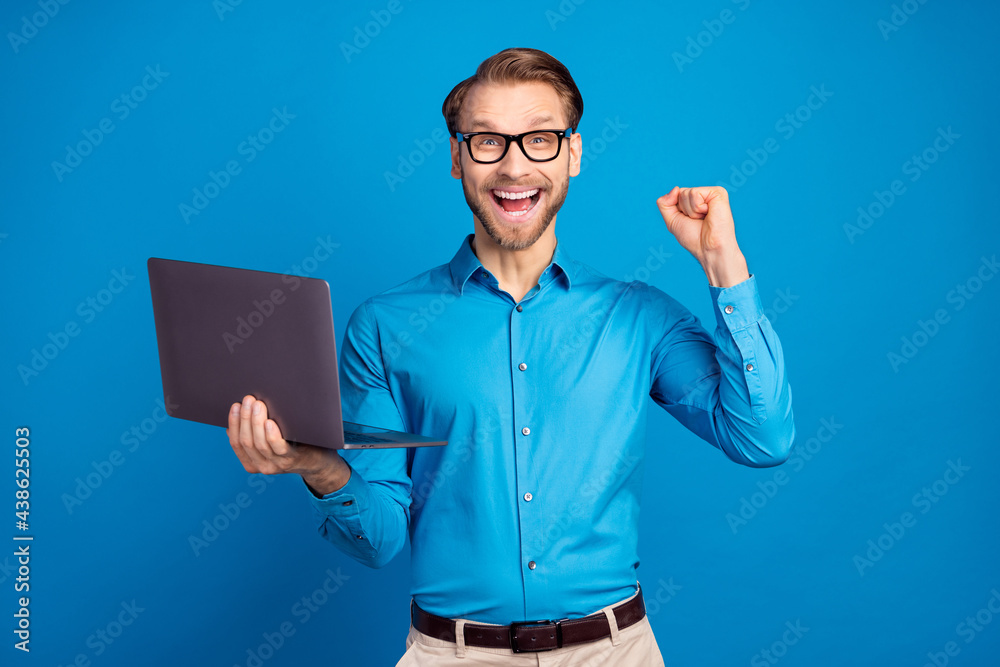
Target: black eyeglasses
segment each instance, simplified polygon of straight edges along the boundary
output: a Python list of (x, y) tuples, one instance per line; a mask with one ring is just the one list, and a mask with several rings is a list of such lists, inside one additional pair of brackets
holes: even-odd
[(569, 128), (565, 130), (539, 130), (513, 135), (488, 132), (456, 133), (457, 141), (466, 143), (472, 161), (483, 164), (489, 164), (501, 161), (506, 155), (511, 145), (515, 142), (528, 159), (537, 162), (551, 161), (560, 154), (562, 139), (571, 136), (575, 128)]

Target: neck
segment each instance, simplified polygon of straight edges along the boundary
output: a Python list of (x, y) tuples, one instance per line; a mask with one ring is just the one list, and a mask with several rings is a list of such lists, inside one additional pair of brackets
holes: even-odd
[(534, 244), (522, 250), (508, 250), (498, 245), (477, 222), (472, 248), (482, 265), (496, 277), (502, 290), (508, 292), (515, 301), (520, 301), (528, 291), (535, 287), (542, 273), (552, 260), (557, 241), (554, 230), (555, 220)]

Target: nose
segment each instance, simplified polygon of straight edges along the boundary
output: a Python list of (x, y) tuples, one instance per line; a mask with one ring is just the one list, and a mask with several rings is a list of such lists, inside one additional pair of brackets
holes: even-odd
[(516, 181), (523, 176), (531, 172), (534, 168), (534, 163), (529, 160), (517, 142), (513, 142), (509, 147), (507, 153), (504, 157), (497, 165), (498, 174), (505, 176), (511, 180)]

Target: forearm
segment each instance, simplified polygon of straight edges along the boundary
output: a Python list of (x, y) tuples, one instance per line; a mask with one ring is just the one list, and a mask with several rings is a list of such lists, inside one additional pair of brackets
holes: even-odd
[(733, 286), (749, 278), (748, 266), (744, 256), (734, 241), (732, 246), (723, 247), (707, 251), (701, 261), (701, 265), (708, 279), (711, 286), (725, 288)]
[(321, 467), (301, 474), (303, 480), (313, 495), (319, 498), (337, 491), (344, 487), (350, 479), (351, 473), (351, 468), (336, 451), (326, 450), (330, 453), (324, 457)]
[[(729, 458), (744, 465), (761, 467), (777, 465), (787, 459), (794, 436), (794, 427), (791, 408), (791, 390), (788, 382), (780, 341), (766, 317), (761, 316), (744, 327), (740, 322), (734, 330), (718, 325), (714, 336), (717, 347), (715, 356), (720, 368), (718, 403), (713, 414), (719, 446)], [(746, 304), (737, 305), (731, 314), (725, 314), (727, 298), (718, 301), (723, 317), (735, 317), (740, 309), (747, 310)]]
[[(383, 567), (400, 551), (405, 542), (409, 523), (412, 482), (408, 473), (408, 450), (401, 447), (377, 450), (340, 450), (337, 454), (344, 466), (330, 466), (303, 480), (310, 492), (308, 496), (315, 509), (320, 534), (342, 551), (369, 567)], [(377, 323), (373, 311), (373, 301), (369, 299), (354, 310), (346, 328), (339, 364), (342, 414), (346, 421), (378, 425), (395, 431), (409, 431), (409, 425), (403, 422), (390, 386), (389, 376), (384, 365)]]
[[(671, 305), (682, 314), (653, 352), (654, 379), (651, 396), (691, 431), (720, 450), (732, 461), (752, 467), (774, 466), (787, 459), (794, 434), (791, 406), (791, 392), (786, 374), (780, 341), (764, 314), (753, 275), (729, 288), (710, 286), (715, 323), (710, 334), (689, 311), (676, 304)], [(651, 312), (664, 308), (650, 304)]]
[[(384, 566), (400, 551), (405, 541), (409, 517), (409, 487), (406, 481), (378, 480), (370, 482), (364, 479), (361, 472), (344, 462), (348, 470), (348, 479), (335, 490), (320, 497), (315, 488), (303, 477), (315, 509), (320, 535), (342, 551), (363, 564), (375, 568)], [(375, 476), (377, 471), (368, 471)], [(317, 481), (321, 486), (325, 481)]]

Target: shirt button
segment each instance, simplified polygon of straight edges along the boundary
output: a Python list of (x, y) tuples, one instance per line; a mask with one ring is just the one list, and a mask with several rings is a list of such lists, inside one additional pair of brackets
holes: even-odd
[(734, 307), (731, 305), (727, 305), (725, 308), (725, 312), (726, 314), (730, 314), (734, 311)]
[(518, 366), (519, 370), (524, 371), (526, 370), (527, 366), (527, 364), (522, 362)]
[(489, 275), (485, 272), (481, 272), (483, 273), (481, 274), (483, 278), (487, 278), (488, 276)]
[(529, 502), (531, 501), (533, 497), (531, 493), (530, 492), (526, 492), (523, 497), (525, 501)]
[(520, 304), (516, 306), (516, 310), (517, 312), (521, 312), (523, 309), (523, 308)]
[(523, 427), (522, 430), (522, 434), (526, 436), (530, 434), (530, 429), (527, 427)]
[(353, 500), (349, 500), (342, 503), (343, 506), (349, 506), (353, 504)]
[(357, 535), (356, 538), (360, 540), (361, 539), (363, 539), (363, 536), (361, 535)]
[(536, 564), (535, 561), (529, 561), (528, 565), (529, 569), (533, 570), (536, 568)]
[(749, 371), (753, 371), (754, 367), (752, 363), (751, 363), (746, 366), (746, 370)]

